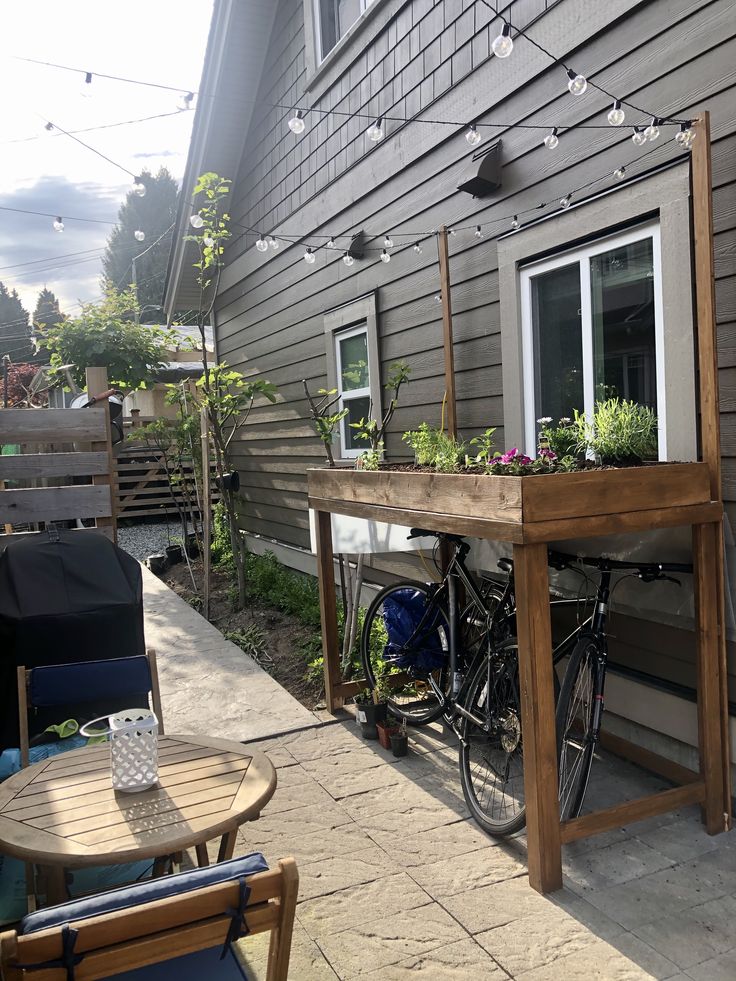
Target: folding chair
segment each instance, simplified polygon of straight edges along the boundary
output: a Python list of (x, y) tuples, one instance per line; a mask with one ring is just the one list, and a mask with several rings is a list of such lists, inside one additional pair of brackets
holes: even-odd
[(101, 981), (115, 977), (116, 981), (223, 981), (259, 981), (251, 967), (242, 964), (232, 944), (240, 937), (270, 931), (271, 936), (265, 981), (287, 981), (298, 886), (298, 871), (293, 857), (279, 861), (277, 869), (269, 870), (263, 855), (256, 853), (212, 866), (193, 870), (53, 907), (27, 916), (18, 930), (0, 934), (0, 964), (4, 981)]

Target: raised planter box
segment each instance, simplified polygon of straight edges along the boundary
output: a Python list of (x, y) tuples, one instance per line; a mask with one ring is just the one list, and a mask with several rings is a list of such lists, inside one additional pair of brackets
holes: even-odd
[[(610, 531), (623, 531), (644, 526), (647, 512), (654, 528), (685, 523), (681, 509), (710, 503), (709, 469), (705, 463), (665, 463), (637, 467), (525, 476), (426, 473), (411, 471), (369, 471), (322, 469), (309, 471), (310, 505), (316, 509), (433, 528), (433, 519), (441, 516), (444, 530), (521, 542), (604, 533), (604, 525)], [(668, 518), (667, 509), (677, 511)]]

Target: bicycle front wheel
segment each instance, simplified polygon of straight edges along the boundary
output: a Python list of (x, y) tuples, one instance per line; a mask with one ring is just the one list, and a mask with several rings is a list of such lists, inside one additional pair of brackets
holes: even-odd
[(461, 717), (460, 774), (464, 797), (474, 819), (488, 833), (495, 836), (508, 836), (521, 830), (525, 824), (525, 802), (517, 640), (512, 638), (497, 647), (485, 658), (470, 684), (462, 707), (474, 716), (476, 721)]
[(431, 596), (430, 587), (419, 582), (403, 581), (388, 586), (381, 590), (368, 608), (361, 633), (361, 658), (366, 679), (370, 688), (375, 688), (378, 680), (399, 675), (389, 700), (389, 709), (393, 715), (413, 726), (425, 725), (439, 718), (444, 710), (443, 699), (436, 694), (448, 695), (449, 626), (446, 612)]
[(593, 635), (584, 635), (578, 641), (570, 657), (561, 687), (556, 714), (557, 741), (559, 772), (560, 819), (565, 820), (577, 817), (582, 809), (591, 769), (595, 747), (595, 722), (598, 669), (600, 655), (598, 641)]

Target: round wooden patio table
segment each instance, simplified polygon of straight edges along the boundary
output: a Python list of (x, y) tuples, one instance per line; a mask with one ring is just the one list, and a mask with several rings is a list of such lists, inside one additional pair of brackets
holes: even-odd
[(166, 735), (159, 738), (159, 780), (154, 787), (134, 794), (112, 790), (108, 744), (88, 747), (58, 755), (26, 768), (0, 784), (0, 851), (41, 867), (47, 879), (46, 896), (49, 905), (66, 899), (64, 869), (110, 865), (169, 855), (194, 846), (200, 866), (208, 863), (206, 843), (221, 835), (218, 862), (232, 857), (238, 826), (256, 818), (276, 788), (276, 771), (266, 756), (235, 741), (207, 737)]

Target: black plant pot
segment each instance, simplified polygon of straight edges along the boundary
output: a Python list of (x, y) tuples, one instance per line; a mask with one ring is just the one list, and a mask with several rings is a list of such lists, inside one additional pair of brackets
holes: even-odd
[(386, 720), (388, 713), (387, 705), (384, 703), (374, 704), (371, 702), (357, 704), (357, 712), (362, 734), (365, 739), (369, 739), (378, 740), (378, 734), (376, 726), (376, 722), (381, 722)]
[(215, 483), (220, 491), (227, 490), (236, 493), (240, 490), (240, 479), (238, 470), (233, 472), (225, 473), (220, 477), (215, 477)]
[(186, 551), (189, 558), (196, 558), (199, 554), (199, 548), (196, 535), (189, 533), (186, 540)]
[(408, 735), (400, 733), (396, 733), (390, 735), (391, 748), (394, 757), (403, 757), (407, 755), (408, 747)]
[(165, 552), (167, 560), (170, 565), (176, 564), (182, 561), (183, 557), (182, 547), (177, 544), (175, 545), (170, 545), (165, 548)]
[(160, 576), (164, 574), (168, 566), (167, 558), (165, 554), (153, 554), (148, 557), (147, 563), (151, 572), (158, 576)]

